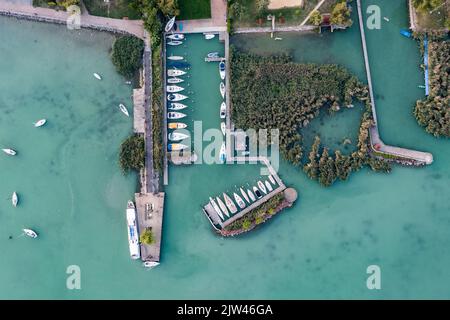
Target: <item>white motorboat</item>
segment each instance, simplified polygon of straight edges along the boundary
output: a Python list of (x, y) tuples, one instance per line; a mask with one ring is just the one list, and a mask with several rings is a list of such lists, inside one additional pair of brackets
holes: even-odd
[(166, 91), (172, 93), (180, 92), (186, 89), (183, 89), (185, 88), (175, 85), (170, 85), (166, 87)]
[(266, 180), (264, 183), (265, 183), (265, 185), (269, 192), (273, 191), (273, 187), (272, 186), (269, 182), (269, 181)]
[(167, 99), (172, 102), (175, 102), (184, 100), (188, 98), (187, 96), (177, 93), (171, 93), (167, 95)]
[(183, 40), (185, 38), (184, 34), (171, 34), (167, 36), (168, 39), (175, 40)]
[(168, 109), (170, 110), (174, 110), (174, 111), (178, 110), (182, 110), (188, 107), (187, 105), (180, 103), (173, 102), (175, 103), (170, 103), (170, 105)]
[(129, 117), (129, 113), (125, 105), (121, 103), (120, 102), (119, 107), (120, 109), (123, 114), (124, 114), (128, 117)]
[(258, 181), (257, 184), (259, 189), (265, 194), (267, 194), (267, 191), (265, 186), (263, 182), (262, 181)]
[(242, 198), (236, 193), (233, 193), (234, 198), (239, 207), (242, 209), (246, 207), (246, 205)]
[(249, 197), (253, 202), (254, 200), (255, 202), (256, 198), (252, 191), (248, 189), (247, 188), (247, 193)]
[(34, 127), (41, 127), (45, 125), (47, 121), (46, 119), (42, 119), (38, 120), (35, 124), (34, 122)]
[(151, 261), (146, 261), (144, 262), (143, 263), (143, 267), (150, 269), (151, 269), (159, 265), (161, 263), (157, 262)]
[(221, 130), (224, 136), (226, 133), (226, 126), (225, 122), (221, 122)]
[(168, 123), (168, 129), (183, 129), (187, 128), (187, 124), (179, 122), (175, 122), (173, 123)]
[(16, 207), (17, 207), (18, 201), (19, 201), (18, 196), (16, 192), (13, 192), (11, 199), (12, 203), (13, 206)]
[(140, 253), (139, 236), (137, 227), (136, 216), (136, 209), (134, 204), (130, 199), (127, 204), (126, 214), (128, 234), (129, 245), (129, 249), (131, 258), (135, 260), (140, 258)]
[(225, 219), (219, 207), (213, 198), (210, 197), (210, 202), (216, 212), (222, 220), (226, 220)]
[(176, 16), (175, 16), (171, 18), (167, 23), (165, 27), (165, 32), (169, 32), (173, 27), (175, 23)]
[(186, 74), (186, 71), (185, 71), (178, 69), (168, 69), (167, 71), (167, 75), (170, 77), (174, 77), (181, 76)]
[(227, 208), (224, 202), (218, 197), (216, 197), (217, 202), (220, 207), (221, 211), (228, 217), (229, 217), (229, 213)]
[(179, 151), (184, 150), (190, 147), (187, 147), (189, 146), (179, 143), (170, 143), (172, 144), (168, 144), (168, 151)]
[(223, 193), (223, 195), (225, 202), (226, 205), (232, 214), (236, 213), (237, 212), (237, 208), (231, 198), (225, 193)]
[(219, 64), (219, 73), (222, 80), (224, 80), (226, 75), (225, 66), (225, 62), (223, 61), (222, 60)]
[(387, 17), (383, 17), (384, 20), (388, 22), (391, 20)]
[(224, 82), (221, 82), (220, 85), (220, 87), (219, 87), (222, 98), (225, 98), (225, 93), (226, 89), (225, 91), (225, 86)]
[(182, 56), (178, 56), (170, 55), (172, 56), (168, 56), (167, 59), (174, 61), (177, 61), (182, 60), (185, 58)]
[(272, 175), (269, 175), (268, 177), (270, 181), (273, 185), (276, 185), (276, 182)]
[(253, 188), (253, 192), (256, 196), (259, 200), (262, 196), (262, 195), (259, 189), (255, 186)]
[(186, 117), (186, 114), (179, 112), (168, 112), (167, 117), (167, 118), (172, 120), (173, 119), (180, 119)]
[(101, 80), (102, 80), (102, 77), (97, 73), (93, 73), (93, 75), (96, 79)]
[(226, 161), (226, 146), (224, 141), (221, 146), (219, 158), (221, 163), (225, 163)]
[(181, 41), (174, 40), (172, 41), (167, 42), (168, 45), (175, 46), (181, 45), (183, 42)]
[(210, 58), (218, 58), (219, 56), (219, 52), (211, 52), (207, 54), (207, 57)]
[(183, 133), (177, 132), (172, 132), (168, 134), (168, 137), (170, 141), (178, 141), (183, 140), (189, 138), (189, 135)]
[(226, 103), (224, 102), (222, 102), (220, 109), (220, 117), (221, 119), (225, 119), (226, 117)]
[(27, 236), (31, 238), (37, 238), (38, 236), (38, 235), (34, 230), (25, 228), (21, 230), (23, 231), (23, 233)]
[(249, 197), (248, 196), (246, 192), (244, 191), (242, 187), (240, 189), (241, 194), (248, 203), (250, 203)]
[(167, 81), (170, 84), (176, 84), (184, 82), (184, 79), (173, 77), (172, 78), (168, 78)]
[(214, 38), (215, 36), (215, 34), (207, 33), (205, 33), (204, 36), (206, 40), (210, 40)]
[(9, 155), (14, 156), (18, 153), (15, 151), (15, 150), (7, 148), (1, 150), (3, 151), (3, 152)]

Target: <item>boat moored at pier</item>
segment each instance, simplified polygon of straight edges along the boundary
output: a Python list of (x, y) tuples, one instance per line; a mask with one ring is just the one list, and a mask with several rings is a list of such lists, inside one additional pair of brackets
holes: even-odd
[(131, 258), (135, 260), (140, 258), (139, 233), (138, 232), (136, 218), (136, 209), (134, 203), (130, 200), (127, 204), (126, 216), (127, 222), (128, 231), (129, 249)]

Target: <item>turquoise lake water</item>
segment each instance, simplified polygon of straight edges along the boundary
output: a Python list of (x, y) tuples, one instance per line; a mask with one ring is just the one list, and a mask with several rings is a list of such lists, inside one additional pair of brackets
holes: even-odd
[[(13, 147), (20, 153), (14, 158), (0, 156), (0, 214), (0, 298), (147, 298), (152, 299), (175, 298), (265, 298), (269, 299), (324, 298), (450, 298), (449, 280), (450, 206), (448, 200), (450, 148), (447, 140), (433, 138), (418, 126), (412, 114), (413, 102), (424, 94), (417, 86), (423, 79), (420, 54), (414, 41), (401, 37), (397, 31), (407, 25), (406, 1), (370, 1), (382, 5), (382, 15), (390, 17), (390, 23), (383, 22), (382, 30), (366, 31), (382, 137), (385, 142), (432, 152), (435, 160), (431, 166), (417, 169), (397, 167), (388, 175), (375, 173), (365, 169), (353, 175), (349, 181), (325, 188), (310, 180), (299, 170), (282, 161), (279, 173), (284, 182), (299, 191), (299, 199), (295, 205), (250, 234), (236, 239), (225, 239), (215, 235), (200, 209), (210, 196), (230, 190), (236, 185), (254, 182), (259, 176), (259, 165), (196, 165), (189, 167), (170, 167), (169, 185), (166, 189), (166, 202), (161, 266), (150, 271), (143, 270), (139, 263), (129, 259), (126, 234), (124, 208), (136, 187), (135, 176), (122, 176), (117, 164), (118, 145), (132, 130), (132, 123), (117, 110), (120, 101), (131, 107), (131, 89), (115, 71), (108, 56), (113, 37), (105, 33), (70, 32), (58, 26), (0, 18), (0, 145)], [(284, 41), (273, 41), (263, 36), (247, 36), (241, 40), (242, 48), (261, 47), (266, 43), (272, 44), (274, 50), (289, 50), (300, 61), (340, 63), (365, 80), (358, 29), (356, 23), (351, 30), (330, 35), (318, 36), (282, 35)], [(190, 80), (192, 95), (187, 121), (202, 120), (206, 127), (218, 127), (219, 81), (217, 65), (202, 62), (205, 52), (223, 50), (218, 40), (204, 41), (200, 35), (187, 38), (188, 47), (173, 49), (185, 51), (192, 66)], [(350, 135), (359, 123), (357, 115), (343, 118), (344, 128), (336, 127), (336, 118), (313, 127), (335, 144), (332, 132), (338, 129), (340, 135)], [(372, 291), (366, 288), (366, 267), (372, 264), (380, 265), (382, 274), (382, 290)], [(81, 266), (81, 290), (66, 290), (66, 267), (73, 264)], [(20, 229), (29, 226), (42, 234), (38, 242), (20, 236)], [(20, 207), (14, 209), (7, 199), (15, 189), (21, 197)], [(48, 127), (34, 129), (32, 122), (44, 117), (48, 119)], [(101, 72), (104, 81), (95, 81), (91, 72)]]

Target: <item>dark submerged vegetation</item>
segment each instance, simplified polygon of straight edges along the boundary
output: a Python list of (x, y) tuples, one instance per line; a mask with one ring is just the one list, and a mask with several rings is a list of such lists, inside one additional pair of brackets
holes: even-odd
[(124, 173), (128, 173), (131, 170), (136, 170), (138, 171), (144, 168), (145, 162), (145, 145), (144, 138), (139, 135), (132, 135), (122, 142), (121, 147), (120, 145), (119, 163)]
[(131, 78), (138, 71), (141, 66), (142, 62), (142, 55), (144, 48), (144, 42), (140, 39), (133, 36), (123, 36), (116, 39), (113, 45), (111, 57), (112, 57), (112, 61), (116, 68), (119, 73), (127, 78)]

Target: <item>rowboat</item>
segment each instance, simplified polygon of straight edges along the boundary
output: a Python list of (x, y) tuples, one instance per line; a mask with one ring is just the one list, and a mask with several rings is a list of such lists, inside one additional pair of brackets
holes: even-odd
[(266, 180), (265, 183), (265, 185), (269, 192), (273, 191), (273, 188), (269, 182), (269, 181)]
[(269, 175), (268, 177), (270, 181), (273, 185), (276, 185), (276, 182), (272, 175)]
[(38, 120), (35, 124), (34, 122), (34, 127), (41, 127), (45, 125), (47, 120), (45, 119), (40, 119), (42, 120)]
[(166, 44), (173, 46), (177, 46), (182, 44), (184, 42), (175, 40), (174, 41), (170, 41)]
[(221, 146), (219, 158), (221, 163), (225, 163), (226, 159), (226, 146), (224, 141)]
[(219, 56), (219, 52), (211, 52), (207, 54), (207, 57), (210, 58), (218, 58)]
[(170, 85), (166, 87), (166, 91), (172, 93), (180, 92), (186, 89), (183, 89), (185, 88), (175, 85)]
[(226, 75), (225, 66), (225, 62), (223, 61), (222, 60), (219, 64), (219, 73), (222, 80), (224, 80)]
[(174, 122), (172, 123), (168, 123), (168, 129), (183, 129), (187, 128), (187, 124), (179, 122)]
[(140, 258), (140, 252), (139, 237), (137, 224), (136, 217), (136, 209), (133, 201), (129, 200), (127, 203), (126, 215), (129, 247), (130, 255), (131, 259), (135, 260)]
[(190, 147), (187, 147), (189, 146), (183, 144), (177, 143), (170, 143), (172, 144), (168, 144), (168, 151), (179, 151), (184, 150)]
[(237, 194), (235, 193), (233, 193), (234, 198), (239, 207), (242, 209), (246, 207), (246, 205), (242, 198)]
[(167, 38), (173, 40), (183, 40), (185, 38), (184, 34), (170, 34), (172, 35), (168, 35)]
[(15, 150), (7, 148), (1, 150), (3, 151), (3, 152), (9, 155), (14, 156), (18, 153), (15, 151)]
[(224, 102), (222, 102), (220, 109), (220, 118), (222, 119), (226, 118), (226, 103)]
[(242, 188), (241, 186), (240, 190), (241, 194), (248, 203), (250, 203), (250, 202), (249, 198), (247, 194)]
[(168, 69), (167, 74), (170, 77), (174, 77), (181, 76), (186, 74), (186, 71), (181, 70), (177, 69)]
[(391, 20), (387, 17), (383, 17), (384, 20), (388, 22)]
[(213, 198), (209, 197), (210, 201), (211, 204), (218, 215), (219, 215), (222, 220), (226, 220), (225, 219), (219, 207)]
[(229, 213), (227, 208), (223, 201), (218, 197), (216, 197), (217, 202), (220, 207), (221, 211), (228, 217), (229, 217)]
[(173, 111), (180, 110), (187, 108), (188, 106), (184, 104), (175, 102), (174, 103), (170, 103), (170, 105), (168, 109), (171, 110), (175, 110)]
[(151, 261), (146, 261), (144, 262), (143, 263), (143, 267), (150, 269), (151, 269), (159, 265), (161, 263), (157, 262)]
[(167, 23), (165, 27), (165, 32), (169, 32), (173, 27), (174, 26), (176, 17), (174, 15), (174, 17), (170, 19)]
[(226, 89), (225, 91), (225, 86), (224, 82), (221, 82), (220, 85), (220, 87), (219, 87), (222, 98), (225, 98), (225, 93)]
[(16, 207), (17, 207), (18, 201), (19, 201), (18, 196), (16, 192), (13, 192), (11, 199), (12, 203), (13, 206)]
[(93, 73), (93, 75), (96, 79), (101, 80), (102, 80), (102, 77), (97, 73)]
[(186, 114), (179, 112), (168, 112), (167, 117), (169, 119), (180, 119), (186, 117)]
[(221, 130), (224, 136), (226, 133), (226, 126), (225, 122), (221, 122)]
[(408, 38), (410, 38), (412, 36), (412, 32), (406, 29), (401, 29), (400, 32), (400, 34)]
[(254, 200), (255, 202), (256, 198), (252, 191), (248, 189), (247, 188), (247, 193), (249, 197), (253, 202)]
[(262, 196), (261, 192), (259, 190), (255, 185), (253, 188), (253, 191), (257, 198), (260, 199)]
[(184, 79), (173, 77), (174, 78), (168, 78), (167, 81), (169, 84), (177, 84), (185, 81), (184, 80)]
[(129, 117), (129, 113), (127, 109), (124, 104), (120, 103), (119, 106), (120, 109), (122, 113), (123, 113), (128, 117)]
[(175, 61), (179, 60), (183, 60), (185, 58), (182, 56), (178, 56), (170, 55), (172, 56), (168, 56), (167, 59), (170, 60)]
[(237, 208), (231, 198), (225, 193), (223, 193), (223, 195), (225, 202), (226, 205), (232, 214), (236, 213), (237, 212)]
[(263, 181), (258, 181), (257, 186), (258, 184), (259, 189), (264, 193), (267, 194), (267, 191), (265, 185), (261, 182)]
[(173, 132), (168, 134), (168, 137), (170, 141), (178, 141), (183, 140), (189, 138), (189, 135), (183, 133), (177, 132)]
[(214, 38), (215, 36), (215, 34), (207, 33), (205, 33), (204, 36), (206, 40), (210, 40)]
[(30, 237), (31, 238), (37, 238), (38, 236), (38, 235), (35, 231), (31, 229), (25, 229), (27, 228), (23, 229), (22, 230), (26, 236)]
[(170, 101), (176, 102), (177, 101), (181, 101), (187, 99), (188, 97), (184, 95), (177, 93), (170, 93), (172, 94), (168, 94), (167, 99)]

